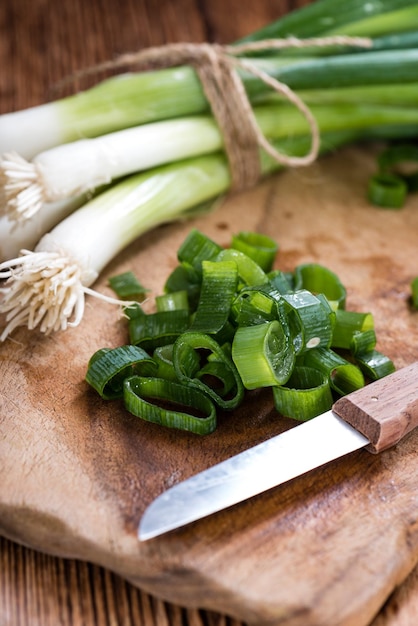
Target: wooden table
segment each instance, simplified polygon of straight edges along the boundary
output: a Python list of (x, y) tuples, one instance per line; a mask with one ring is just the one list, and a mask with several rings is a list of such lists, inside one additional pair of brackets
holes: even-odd
[[(306, 4), (309, 0), (157, 0), (61, 0), (3, 0), (0, 7), (0, 113), (39, 104), (51, 98), (53, 86), (64, 77), (75, 71), (135, 49), (175, 41), (205, 41), (230, 42), (276, 18), (287, 11)], [(131, 626), (239, 626), (236, 620), (207, 611), (183, 609), (147, 595), (110, 572), (88, 563), (51, 557), (0, 538), (0, 626)], [(373, 626), (410, 626), (418, 621), (418, 570), (414, 570), (399, 590), (395, 592), (373, 622)]]

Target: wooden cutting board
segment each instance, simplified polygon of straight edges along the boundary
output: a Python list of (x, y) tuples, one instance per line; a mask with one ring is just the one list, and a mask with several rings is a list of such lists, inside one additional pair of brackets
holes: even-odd
[[(376, 456), (360, 451), (231, 509), (149, 542), (139, 543), (135, 533), (144, 508), (168, 486), (293, 425), (275, 413), (269, 392), (251, 393), (242, 409), (220, 417), (218, 431), (203, 438), (154, 426), (128, 415), (118, 402), (103, 403), (84, 381), (87, 362), (94, 350), (127, 342), (127, 329), (114, 307), (89, 299), (82, 326), (48, 338), (20, 330), (0, 348), (2, 374), (0, 404), (0, 531), (4, 536), (53, 555), (84, 559), (111, 569), (144, 590), (176, 604), (219, 611), (251, 623), (314, 626), (367, 625), (396, 586), (402, 582), (418, 561), (418, 463), (416, 459), (418, 432), (413, 433), (393, 449)], [(324, 263), (338, 274), (348, 290), (347, 308), (374, 313), (379, 348), (400, 367), (418, 359), (418, 313), (409, 307), (409, 283), (417, 273), (418, 198), (412, 198), (401, 211), (388, 211), (370, 206), (365, 199), (366, 181), (375, 168), (375, 154), (366, 148), (351, 147), (323, 158), (307, 170), (290, 171), (268, 179), (252, 191), (229, 198), (216, 212), (190, 222), (165, 226), (138, 240), (109, 266), (95, 287), (108, 294), (107, 277), (131, 268), (157, 296), (168, 273), (176, 263), (176, 250), (191, 227), (197, 227), (223, 245), (228, 245), (232, 234), (240, 229), (256, 230), (276, 238), (280, 247), (276, 266), (287, 271), (307, 261)]]

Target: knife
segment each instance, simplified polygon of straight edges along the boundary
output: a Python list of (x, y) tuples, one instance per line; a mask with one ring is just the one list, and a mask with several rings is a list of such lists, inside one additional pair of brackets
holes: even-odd
[(378, 453), (394, 445), (418, 425), (418, 361), (337, 400), (331, 410), (288, 430), (207, 469), (175, 485), (160, 495), (147, 507), (139, 525), (138, 540), (145, 541), (178, 528), (257, 495), (362, 447), (373, 453)]

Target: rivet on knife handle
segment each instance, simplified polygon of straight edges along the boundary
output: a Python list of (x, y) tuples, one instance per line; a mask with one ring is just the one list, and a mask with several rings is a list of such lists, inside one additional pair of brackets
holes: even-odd
[(396, 444), (408, 433), (418, 426), (418, 361), (377, 381), (371, 387), (367, 386), (337, 400), (333, 407), (334, 412), (369, 439), (370, 444), (366, 449), (374, 453), (384, 450)]

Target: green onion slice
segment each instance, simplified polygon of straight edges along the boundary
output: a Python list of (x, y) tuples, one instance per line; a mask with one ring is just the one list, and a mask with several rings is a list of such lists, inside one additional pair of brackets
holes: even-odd
[(227, 261), (220, 261), (216, 262), (206, 261), (202, 261), (202, 284), (200, 296), (195, 316), (189, 330), (210, 334), (218, 333), (224, 327), (228, 320), (230, 314), (232, 302), (236, 292), (238, 279), (237, 266), (235, 262)]
[(355, 331), (352, 336), (350, 344), (350, 349), (351, 353), (355, 356), (361, 354), (370, 352), (375, 349), (376, 343), (376, 335), (374, 329), (370, 329), (363, 331)]
[(173, 343), (178, 336), (188, 328), (190, 321), (189, 310), (180, 309), (178, 310), (171, 310), (142, 315), (129, 320), (129, 330), (130, 340), (132, 344), (141, 346), (145, 350), (151, 352), (157, 347), (166, 344)]
[(215, 333), (211, 335), (217, 342), (220, 345), (225, 349), (226, 344), (231, 344), (236, 328), (234, 324), (232, 324), (230, 320), (227, 320), (223, 327)]
[(390, 358), (378, 351), (373, 349), (373, 350), (356, 355), (356, 361), (362, 371), (367, 378), (373, 381), (381, 378), (395, 371), (395, 367), (394, 364)]
[(278, 250), (278, 246), (276, 242), (268, 236), (253, 232), (246, 231), (242, 231), (232, 237), (231, 248), (241, 251), (251, 258), (266, 272), (271, 272), (275, 258)]
[(178, 250), (177, 253), (178, 260), (182, 263), (187, 263), (200, 273), (202, 261), (207, 260), (214, 260), (221, 251), (222, 247), (216, 243), (203, 233), (196, 229), (192, 229)]
[(416, 308), (418, 309), (418, 276), (411, 281), (411, 289), (412, 305)]
[(142, 297), (149, 290), (142, 286), (132, 271), (128, 271), (109, 278), (109, 285), (120, 299), (132, 299)]
[(157, 370), (155, 374), (156, 377), (174, 381), (178, 381), (175, 371), (173, 361), (173, 344), (167, 344), (162, 346), (158, 346), (154, 351), (152, 356), (157, 366)]
[(295, 279), (295, 290), (306, 289), (314, 294), (324, 294), (333, 309), (344, 309), (346, 304), (346, 289), (336, 274), (329, 269), (319, 264), (313, 263), (308, 263), (297, 266), (294, 273)]
[(233, 261), (236, 263), (238, 270), (238, 278), (239, 276), (238, 288), (252, 285), (254, 286), (261, 285), (268, 282), (268, 278), (266, 274), (259, 265), (243, 252), (230, 248), (221, 251), (217, 257), (216, 261)]
[(189, 308), (188, 297), (187, 290), (183, 290), (175, 291), (162, 294), (155, 297), (157, 312), (165, 311), (182, 310), (188, 310)]
[[(125, 380), (124, 387), (124, 403), (129, 412), (142, 419), (168, 427), (187, 431), (204, 436), (214, 431), (216, 427), (216, 411), (213, 402), (203, 393), (197, 389), (180, 383), (157, 378), (133, 376)], [(187, 407), (191, 412), (186, 412), (181, 409)], [(198, 412), (203, 415), (194, 415), (193, 412)]]
[(231, 313), (236, 324), (240, 326), (248, 326), (268, 322), (278, 318), (277, 305), (277, 301), (261, 289), (249, 287), (241, 289), (232, 304)]
[[(205, 393), (222, 409), (232, 409), (239, 405), (243, 398), (244, 390), (242, 381), (235, 365), (228, 353), (218, 343), (214, 338), (203, 333), (185, 332), (174, 342), (173, 355), (174, 366), (178, 380)], [(222, 384), (219, 393), (219, 381), (222, 375), (221, 368), (218, 368), (216, 385), (212, 387), (204, 378), (207, 373), (206, 362), (219, 361), (223, 364), (228, 372), (228, 377)], [(233, 391), (228, 397), (224, 397), (222, 389), (228, 387)], [(229, 382), (231, 374), (234, 379), (234, 385), (232, 390)], [(198, 356), (201, 357), (199, 363)], [(203, 357), (206, 357), (203, 363)]]
[(147, 375), (154, 375), (157, 369), (157, 365), (154, 361), (142, 348), (132, 345), (125, 345), (113, 349), (103, 348), (95, 352), (89, 360), (87, 371), (85, 379), (99, 394), (103, 399), (108, 400), (122, 397), (123, 393), (123, 383), (126, 378), (136, 373)]
[(232, 345), (232, 357), (240, 375), (245, 388), (250, 389), (284, 384), (290, 377), (295, 361), (295, 354), (289, 331), (284, 324), (280, 323), (276, 320), (267, 323), (250, 326), (240, 327), (236, 331)]
[(283, 415), (301, 421), (307, 421), (328, 410), (332, 407), (333, 400), (330, 386), (327, 375), (313, 368), (301, 366), (296, 366), (293, 371), (291, 376), (284, 386), (273, 387), (273, 395), (275, 408)]
[(399, 174), (402, 173), (398, 171), (400, 167), (413, 163), (418, 165), (418, 146), (413, 144), (400, 144), (396, 145), (391, 145), (378, 156), (378, 165), (381, 172), (390, 172)]
[(325, 348), (318, 348), (306, 352), (302, 357), (302, 361), (300, 364), (319, 370), (328, 376), (329, 381), (331, 388), (341, 395), (345, 395), (351, 392), (363, 387), (365, 383), (363, 374), (359, 368), (332, 350)]
[(380, 172), (370, 178), (368, 188), (368, 197), (371, 203), (382, 208), (397, 209), (403, 207), (407, 196), (408, 190), (407, 184), (399, 175)]
[(372, 313), (365, 313), (354, 311), (341, 310), (340, 309), (335, 312), (335, 324), (333, 332), (332, 343), (332, 348), (350, 349), (353, 338), (356, 333), (368, 331), (374, 329), (374, 319)]
[(332, 340), (335, 314), (325, 297), (323, 298), (314, 295), (309, 291), (304, 288), (293, 293), (283, 294), (278, 304), (279, 310), (287, 320), (291, 333), (296, 354), (318, 347), (329, 347)]
[(172, 293), (182, 291), (186, 291), (190, 307), (194, 309), (197, 305), (200, 294), (201, 284), (201, 274), (188, 263), (183, 262), (175, 267), (167, 279), (164, 286), (164, 293)]
[(274, 270), (268, 273), (269, 285), (280, 294), (287, 293), (291, 292), (295, 290), (294, 283), (293, 275), (289, 273), (284, 272), (280, 270)]
[(236, 383), (236, 379), (230, 367), (225, 364), (224, 362), (216, 360), (208, 360), (208, 362), (200, 368), (196, 374), (196, 377), (212, 388), (215, 388), (217, 393), (223, 398), (227, 396), (230, 391), (232, 391)]

